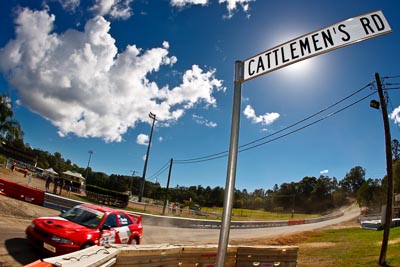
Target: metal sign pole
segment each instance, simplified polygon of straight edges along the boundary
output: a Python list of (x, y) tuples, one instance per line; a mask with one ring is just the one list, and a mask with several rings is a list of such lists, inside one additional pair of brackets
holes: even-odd
[(241, 86), (243, 75), (243, 63), (240, 61), (235, 61), (234, 97), (233, 100), (233, 107), (231, 129), (229, 154), (226, 181), (222, 219), (219, 239), (218, 250), (216, 261), (216, 266), (219, 267), (225, 266), (225, 261), (228, 244), (230, 227), (231, 218), (233, 203), (237, 161), (239, 133), (241, 100)]

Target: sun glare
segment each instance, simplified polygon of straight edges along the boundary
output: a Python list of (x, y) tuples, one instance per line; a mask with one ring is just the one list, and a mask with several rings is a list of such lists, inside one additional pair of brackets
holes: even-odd
[(303, 60), (299, 62), (292, 64), (284, 68), (288, 74), (293, 75), (305, 75), (315, 64), (312, 64), (314, 59), (310, 58), (309, 59)]
[(288, 81), (294, 81), (292, 80), (300, 81), (298, 80), (308, 79), (310, 75), (315, 72), (314, 68), (317, 68), (317, 63), (314, 58), (311, 58), (286, 66), (279, 70), (277, 74), (283, 76), (282, 78)]
[[(261, 42), (268, 44), (263, 44), (264, 49), (267, 48), (268, 50), (274, 48), (272, 47), (277, 47), (292, 40), (297, 38), (306, 32), (303, 28), (308, 28), (307, 25), (297, 25), (296, 27), (285, 25), (281, 25), (282, 30), (274, 32), (273, 36), (270, 36), (269, 41)], [(304, 60), (303, 60), (290, 65), (286, 66), (279, 70), (279, 73), (284, 76), (284, 78), (295, 78), (297, 79), (309, 75), (310, 72), (312, 72), (312, 69), (317, 67), (317, 60), (314, 58), (309, 58)]]

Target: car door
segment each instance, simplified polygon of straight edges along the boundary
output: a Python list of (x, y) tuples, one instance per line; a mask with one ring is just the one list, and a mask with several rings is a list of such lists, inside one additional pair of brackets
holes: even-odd
[(121, 242), (117, 242), (117, 233), (116, 229), (118, 226), (117, 219), (117, 215), (115, 214), (109, 214), (104, 222), (102, 227), (100, 241), (100, 245), (105, 245), (110, 244), (119, 243)]
[(127, 216), (123, 213), (118, 213), (117, 216), (117, 220), (118, 226), (119, 227), (115, 228), (116, 232), (116, 237), (117, 241), (122, 244), (126, 244), (129, 243), (129, 240), (132, 233), (129, 227), (132, 223), (132, 220)]

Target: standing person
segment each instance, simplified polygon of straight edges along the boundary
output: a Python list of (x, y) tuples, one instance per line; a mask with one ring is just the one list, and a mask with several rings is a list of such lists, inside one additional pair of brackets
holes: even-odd
[(57, 190), (58, 182), (59, 182), (58, 179), (60, 178), (56, 177), (54, 179), (54, 184), (53, 193), (56, 194), (57, 194)]
[(11, 167), (12, 172), (14, 172), (16, 165), (17, 164), (15, 160), (14, 160)]
[(68, 191), (67, 195), (69, 195), (72, 190), (73, 184), (71, 180), (69, 180), (68, 183)]
[(27, 168), (25, 167), (24, 173), (24, 177), (27, 177), (28, 175), (28, 181), (27, 185), (29, 186), (31, 184), (32, 178), (32, 177)]
[(47, 176), (45, 186), (46, 192), (49, 192), (50, 190), (50, 184), (52, 180), (52, 178), (49, 174), (49, 176)]
[(60, 190), (59, 193), (61, 195), (62, 190), (64, 183), (64, 179), (60, 178), (59, 183)]

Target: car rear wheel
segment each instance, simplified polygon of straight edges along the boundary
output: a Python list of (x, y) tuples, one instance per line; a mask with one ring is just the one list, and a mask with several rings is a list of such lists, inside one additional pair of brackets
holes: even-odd
[(132, 245), (137, 245), (138, 243), (138, 242), (136, 238), (132, 238), (132, 239), (130, 243)]

